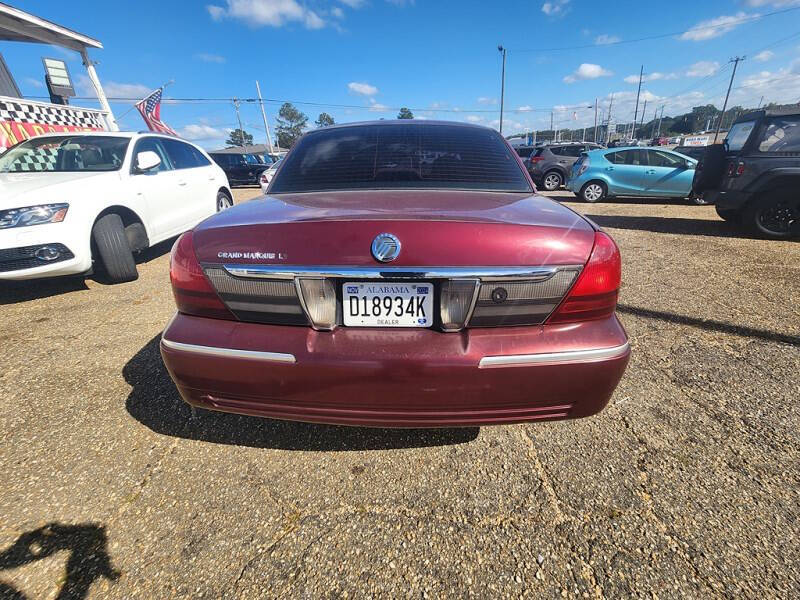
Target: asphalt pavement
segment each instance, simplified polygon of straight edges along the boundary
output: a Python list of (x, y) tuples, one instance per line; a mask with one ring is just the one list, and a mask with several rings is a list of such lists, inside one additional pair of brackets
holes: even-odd
[[(140, 256), (138, 281), (114, 286), (83, 278), (0, 285), (0, 598), (109, 598), (582, 597), (797, 598), (800, 594), (800, 243), (753, 240), (717, 218), (713, 207), (639, 199), (587, 205), (562, 192), (554, 195), (607, 229), (620, 245), (624, 262), (619, 314), (632, 340), (632, 361), (608, 408), (596, 417), (575, 421), (447, 430), (379, 430), (299, 424), (220, 414), (193, 416), (180, 399), (157, 352), (160, 333), (175, 310), (168, 279), (168, 242)], [(236, 192), (239, 202), (258, 193), (247, 188)]]

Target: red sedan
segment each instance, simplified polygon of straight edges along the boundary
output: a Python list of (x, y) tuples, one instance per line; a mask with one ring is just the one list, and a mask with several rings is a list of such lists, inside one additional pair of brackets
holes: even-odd
[(284, 160), (265, 197), (221, 212), (180, 237), (172, 250), (170, 274), (178, 311), (163, 333), (160, 352), (185, 402), (207, 409), (309, 422), (398, 427), (484, 425), (582, 417), (597, 413), (607, 404), (627, 365), (630, 351), (626, 334), (615, 314), (621, 269), (619, 251), (613, 240), (584, 218), (556, 202), (538, 195), (517, 155), (496, 131), (481, 127), (444, 122), (384, 121), (322, 128), (306, 134)]

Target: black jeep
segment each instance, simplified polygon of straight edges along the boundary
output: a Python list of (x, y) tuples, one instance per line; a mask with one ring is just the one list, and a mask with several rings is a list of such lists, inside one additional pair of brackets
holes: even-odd
[(700, 194), (710, 203), (714, 203), (719, 217), (745, 226), (761, 237), (783, 239), (800, 236), (800, 106), (790, 108), (759, 110), (740, 116), (731, 127), (723, 144), (709, 146), (695, 173), (692, 192)]

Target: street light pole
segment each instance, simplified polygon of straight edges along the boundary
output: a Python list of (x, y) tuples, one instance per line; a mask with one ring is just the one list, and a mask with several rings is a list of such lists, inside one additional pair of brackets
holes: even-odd
[(598, 104), (598, 100), (596, 97), (594, 105), (594, 136), (593, 140), (596, 144), (597, 142), (597, 122)]
[(502, 56), (501, 86), (501, 101), (500, 116), (499, 131), (502, 135), (503, 127), (504, 96), (505, 72), (506, 50), (502, 45), (498, 45), (498, 50)]

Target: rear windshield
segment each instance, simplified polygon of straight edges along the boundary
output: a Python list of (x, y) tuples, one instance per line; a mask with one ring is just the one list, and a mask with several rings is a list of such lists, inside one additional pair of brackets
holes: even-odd
[(727, 147), (727, 151), (732, 152), (738, 152), (747, 140), (755, 125), (755, 121), (748, 121), (734, 124), (730, 129), (725, 140)]
[(531, 188), (515, 156), (500, 135), (492, 130), (454, 125), (403, 123), (397, 124), (354, 126), (321, 130), (305, 136), (286, 158), (270, 189), (270, 193), (282, 193), (361, 189), (461, 189), (497, 191), (530, 192)]

